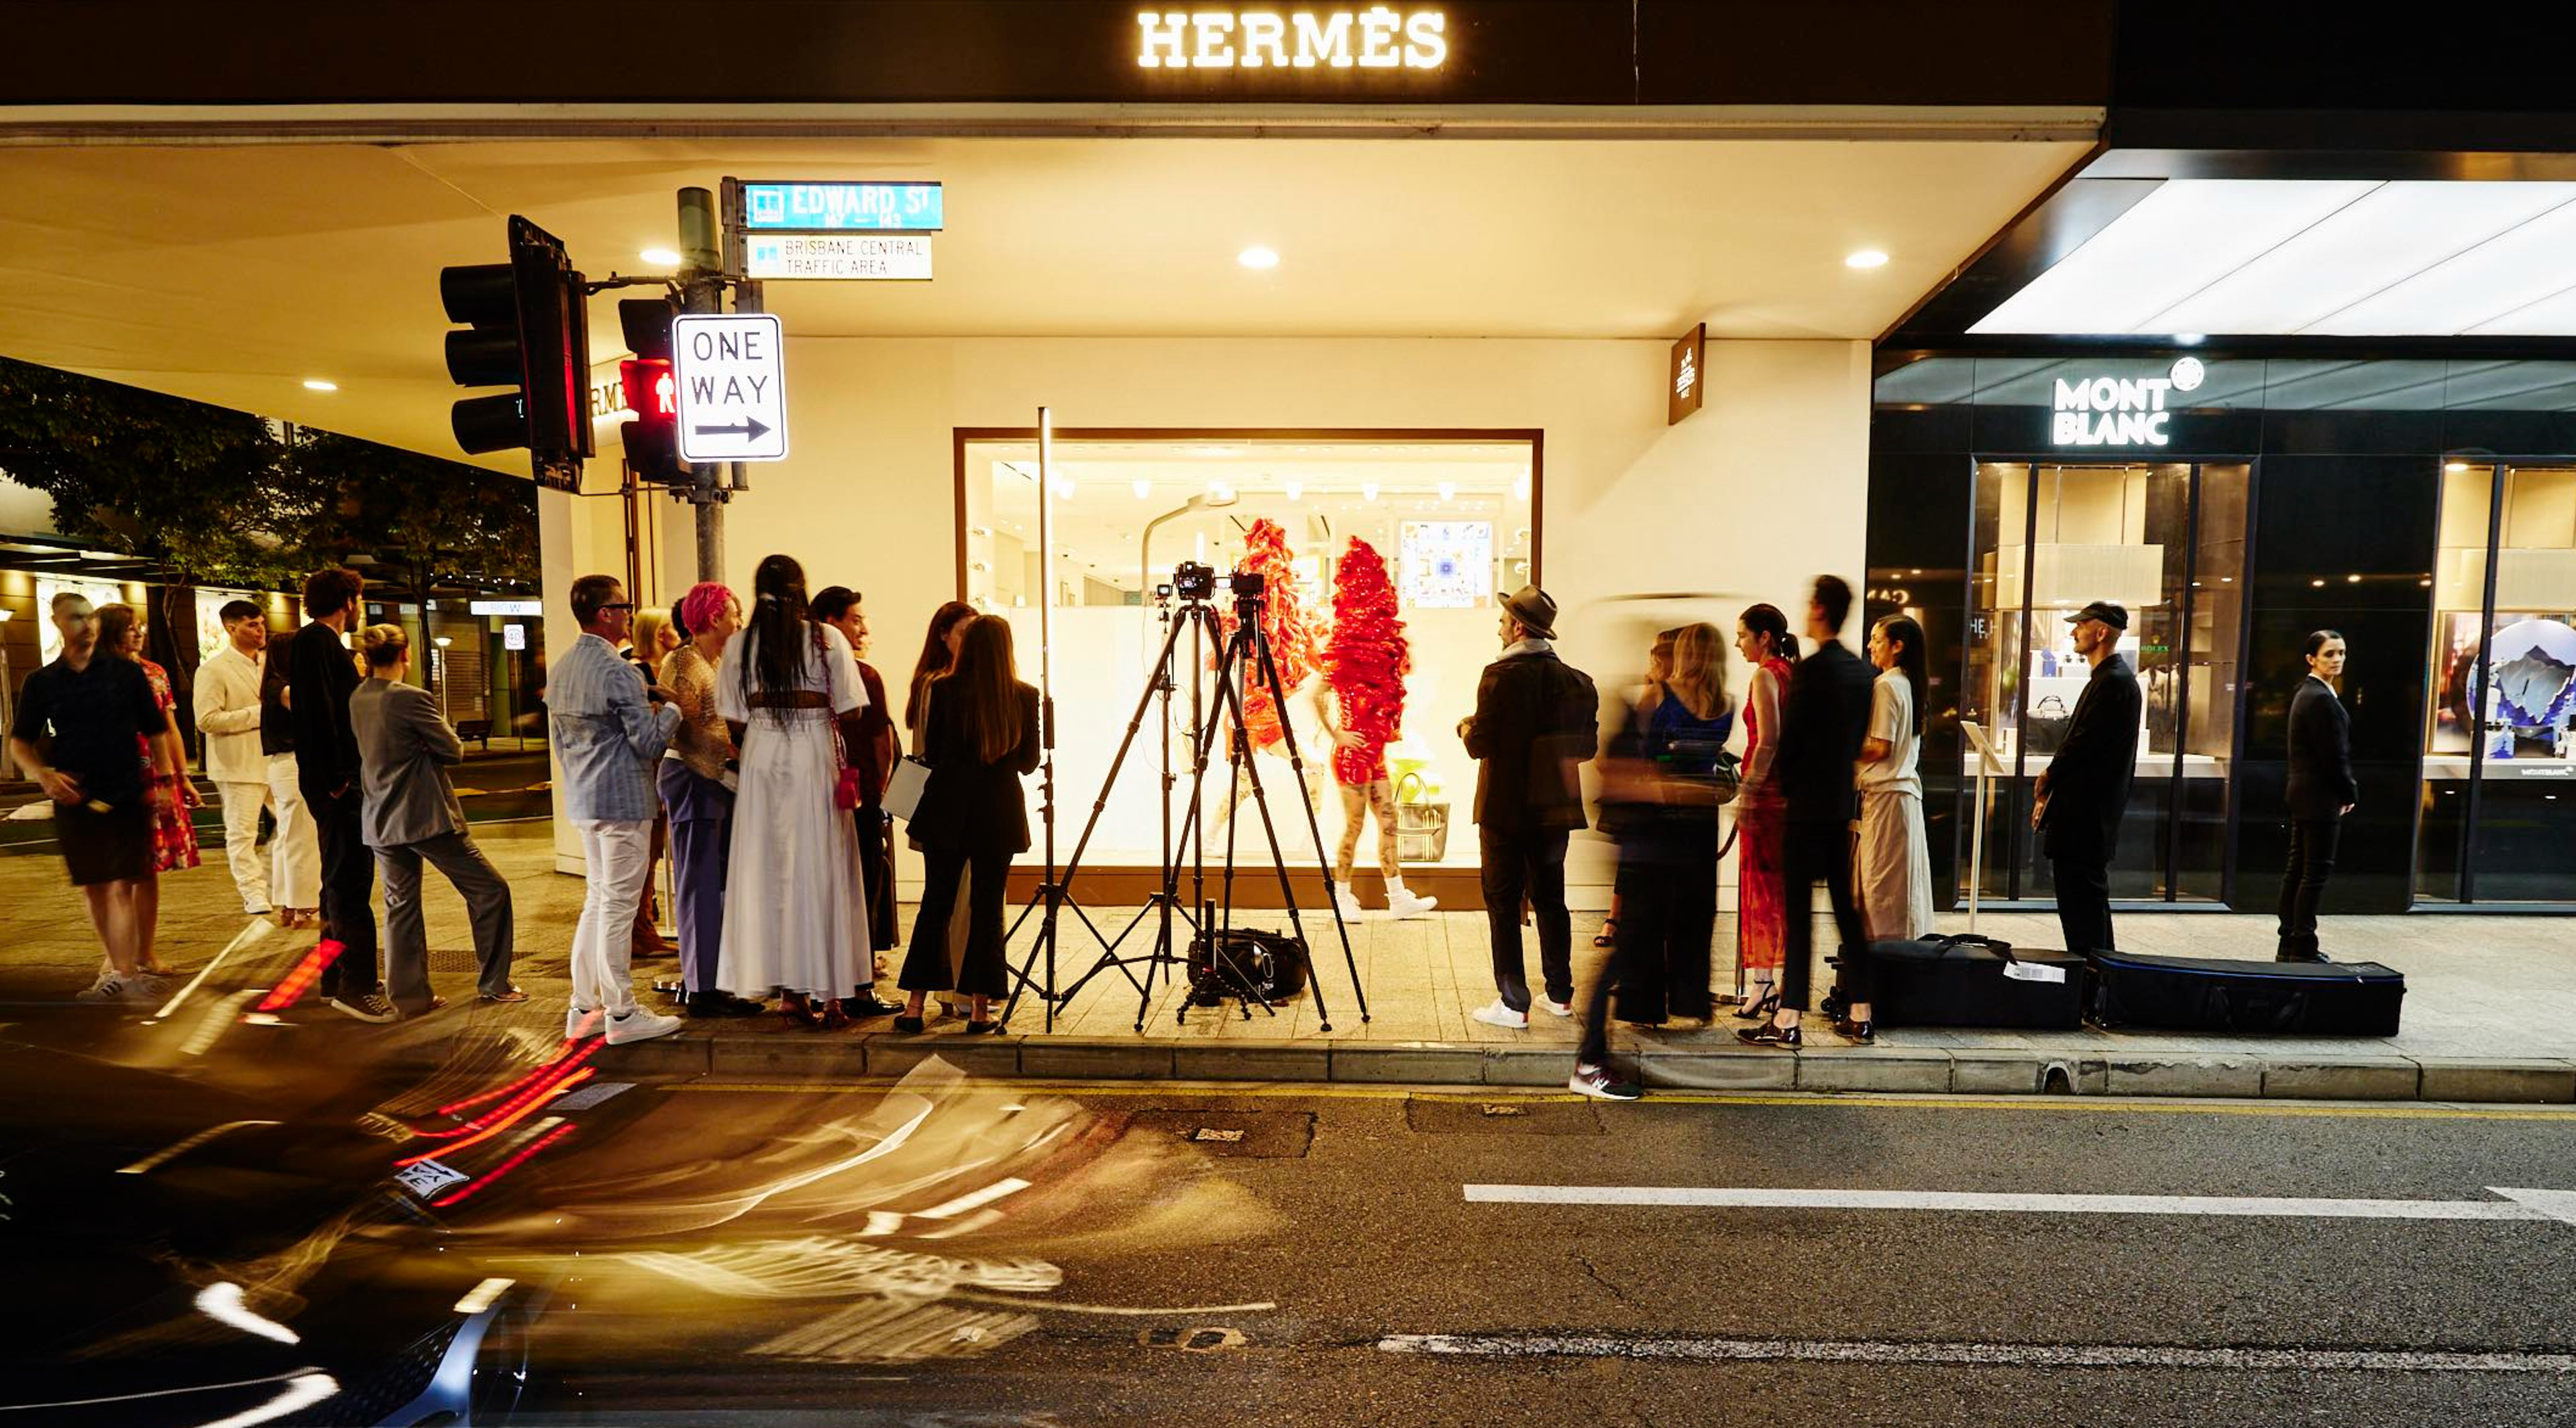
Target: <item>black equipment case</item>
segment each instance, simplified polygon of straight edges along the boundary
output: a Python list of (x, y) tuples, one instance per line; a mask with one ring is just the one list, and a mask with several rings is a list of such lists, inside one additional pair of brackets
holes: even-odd
[(2087, 973), (2085, 959), (2062, 951), (2016, 948), (2000, 940), (1968, 933), (1871, 944), (1869, 951), (1873, 974), (1873, 1025), (1881, 1027), (1911, 1026), (2075, 1030), (2080, 1026)]
[(1259, 999), (1275, 1005), (1292, 1000), (1306, 988), (1309, 964), (1305, 944), (1288, 934), (1259, 929), (1239, 927), (1199, 933), (1190, 946), (1187, 971), (1192, 1006), (1216, 1006), (1226, 999)]
[(2313, 963), (2169, 957), (2106, 952), (2095, 954), (2091, 1017), (2102, 1027), (2365, 1037), (2391, 1036), (2398, 1032), (2405, 985), (2403, 974), (2376, 963)]

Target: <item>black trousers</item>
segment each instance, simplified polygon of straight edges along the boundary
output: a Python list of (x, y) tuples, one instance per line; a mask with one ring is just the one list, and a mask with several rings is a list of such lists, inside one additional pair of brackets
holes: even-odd
[(322, 937), (341, 941), (345, 950), (319, 977), (316, 990), (321, 997), (361, 996), (379, 986), (379, 943), (372, 905), (375, 865), (374, 851), (365, 846), (361, 821), (361, 796), (354, 786), (341, 797), (308, 785), (303, 787), (306, 806), (315, 820), (321, 867), (320, 913)]
[(1531, 1005), (1520, 931), (1520, 908), (1525, 895), (1531, 905), (1537, 929), (1545, 991), (1550, 1001), (1569, 1004), (1573, 991), (1571, 965), (1571, 922), (1566, 903), (1564, 866), (1570, 834), (1564, 829), (1516, 830), (1479, 825), (1480, 885), (1488, 923), (1494, 976), (1499, 998), (1513, 1010), (1527, 1012)]
[(2289, 846), (2279, 904), (2279, 954), (2286, 956), (2318, 955), (2317, 915), (2319, 904), (2335, 864), (2339, 843), (2341, 818), (2332, 817), (2320, 819), (2293, 819), (2289, 825)]
[(947, 952), (949, 919), (957, 913), (957, 889), (971, 863), (973, 877), (964, 914), (969, 918), (968, 934), (953, 990), (998, 999), (1008, 996), (1004, 917), (1008, 872), (1014, 855), (1007, 851), (968, 852), (953, 848), (925, 847), (925, 884), (907, 954), (899, 978), (899, 987), (908, 992), (952, 989)]
[(2067, 951), (2080, 955), (2116, 949), (2109, 900), (2107, 859), (2089, 856), (2058, 856), (2051, 859), (2058, 914)]
[(854, 813), (858, 834), (864, 898), (871, 944), (880, 954), (890, 953), (899, 941), (896, 898), (896, 871), (892, 852), (890, 823), (882, 808), (863, 806)]
[(1808, 1008), (1814, 940), (1813, 887), (1820, 880), (1825, 883), (1838, 938), (1838, 954), (1847, 960), (1865, 953), (1867, 934), (1853, 891), (1853, 855), (1848, 820), (1831, 822), (1793, 821), (1786, 823), (1782, 857), (1785, 925), (1780, 993), (1782, 1010), (1803, 1012)]
[(1617, 1016), (1624, 1021), (1658, 1024), (1673, 1016), (1700, 1019), (1710, 1016), (1711, 946), (1717, 891), (1715, 819), (1657, 837), (1652, 848), (1636, 854), (1623, 846), (1614, 886), (1620, 902), (1612, 980), (1617, 984)]

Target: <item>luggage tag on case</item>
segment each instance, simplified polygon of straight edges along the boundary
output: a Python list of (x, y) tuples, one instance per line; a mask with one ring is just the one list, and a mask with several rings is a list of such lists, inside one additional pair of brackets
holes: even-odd
[(2016, 960), (2004, 966), (2003, 974), (2006, 978), (2031, 982), (2056, 983), (2062, 984), (2067, 981), (2066, 970), (2061, 967), (2035, 964)]

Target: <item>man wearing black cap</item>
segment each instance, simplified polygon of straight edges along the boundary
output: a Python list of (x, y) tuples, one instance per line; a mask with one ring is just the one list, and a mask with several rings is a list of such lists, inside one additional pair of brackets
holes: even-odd
[(1571, 830), (1586, 826), (1578, 767), (1597, 753), (1599, 703), (1593, 682), (1558, 658), (1552, 645), (1556, 602), (1532, 584), (1504, 599), (1498, 628), (1503, 653), (1483, 671), (1474, 712), (1457, 729), (1469, 755), (1480, 761), (1474, 815), (1479, 827), (1481, 877), (1498, 999), (1471, 1014), (1484, 1024), (1525, 1029), (1533, 999), (1527, 983), (1520, 934), (1520, 907), (1526, 894), (1536, 920), (1545, 986), (1539, 1004), (1558, 1017), (1572, 1016), (1571, 926), (1565, 898), (1564, 865)]
[(2037, 782), (2032, 825), (2044, 831), (2044, 850), (2052, 861), (2059, 914), (2067, 950), (2081, 954), (2115, 949), (2109, 902), (2107, 871), (2130, 790), (2141, 730), (2142, 700), (2134, 672), (2115, 650), (2130, 620), (2123, 605), (2096, 600), (2068, 618), (2074, 648), (2092, 667), (2091, 677), (2073, 712), (2059, 748)]

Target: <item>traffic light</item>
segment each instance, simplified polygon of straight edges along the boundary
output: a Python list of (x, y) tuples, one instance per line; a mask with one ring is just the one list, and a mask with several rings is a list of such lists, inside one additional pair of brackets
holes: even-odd
[(451, 379), (463, 387), (511, 386), (512, 391), (462, 399), (452, 406), (452, 428), (460, 449), (472, 455), (526, 446), (539, 483), (577, 489), (581, 460), (595, 451), (588, 411), (589, 352), (586, 297), (582, 275), (572, 269), (563, 243), (524, 218), (514, 215), (508, 220), (509, 262), (442, 268), (439, 289), (448, 319), (469, 326), (446, 334), (446, 360)]
[(619, 363), (625, 405), (635, 415), (621, 426), (626, 461), (640, 481), (685, 485), (695, 480), (691, 468), (680, 461), (677, 452), (676, 395), (671, 354), (671, 328), (679, 304), (667, 297), (621, 300), (618, 305), (622, 336), (635, 357)]

